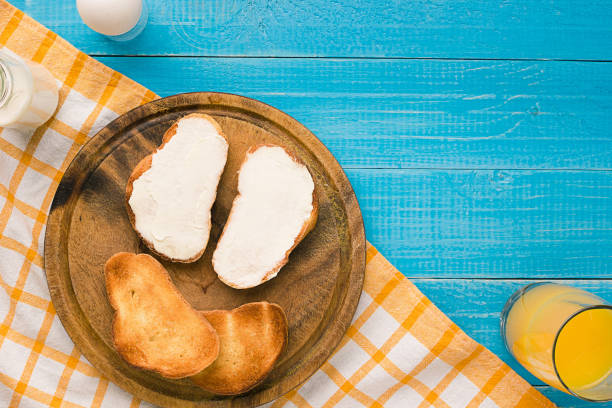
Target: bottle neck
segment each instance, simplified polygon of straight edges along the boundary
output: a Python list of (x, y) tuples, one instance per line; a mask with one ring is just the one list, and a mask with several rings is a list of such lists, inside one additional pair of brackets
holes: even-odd
[(12, 77), (9, 69), (7, 65), (0, 58), (0, 108), (4, 106), (8, 101), (10, 97), (12, 90)]

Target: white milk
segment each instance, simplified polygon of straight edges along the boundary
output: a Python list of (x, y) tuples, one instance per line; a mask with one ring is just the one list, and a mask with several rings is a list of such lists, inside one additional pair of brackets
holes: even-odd
[(58, 103), (58, 90), (56, 82), (52, 75), (42, 66), (36, 63), (23, 61), (18, 57), (0, 49), (0, 127), (12, 128), (25, 131), (37, 128), (48, 120), (56, 110)]

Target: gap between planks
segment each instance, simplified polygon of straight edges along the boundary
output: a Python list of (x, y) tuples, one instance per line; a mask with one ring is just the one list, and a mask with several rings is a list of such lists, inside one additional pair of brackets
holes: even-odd
[(156, 58), (160, 57), (169, 58), (200, 58), (223, 59), (282, 59), (305, 60), (309, 59), (332, 60), (377, 60), (400, 61), (404, 60), (449, 61), (499, 61), (522, 62), (573, 62), (596, 63), (610, 63), (612, 60), (606, 59), (566, 59), (544, 58), (487, 58), (453, 57), (389, 57), (327, 56), (265, 56), (243, 55), (221, 55), (177, 54), (115, 54), (111, 53), (105, 54), (93, 53), (88, 55), (95, 58), (102, 57), (150, 58)]

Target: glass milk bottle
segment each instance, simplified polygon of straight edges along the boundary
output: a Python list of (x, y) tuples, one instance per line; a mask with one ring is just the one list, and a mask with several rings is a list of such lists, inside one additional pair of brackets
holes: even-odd
[(0, 127), (11, 128), (26, 132), (33, 130), (47, 121), (54, 113), (58, 104), (58, 88), (55, 79), (42, 65), (24, 60), (4, 50), (0, 50)]

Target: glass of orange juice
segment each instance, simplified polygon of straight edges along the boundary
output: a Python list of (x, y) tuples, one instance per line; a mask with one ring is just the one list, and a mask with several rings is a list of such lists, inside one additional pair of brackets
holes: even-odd
[(520, 289), (512, 295), (506, 304), (502, 313), (501, 330), (507, 349), (527, 370), (546, 383), (562, 391), (590, 401), (612, 401), (612, 306), (599, 297), (580, 289), (553, 283), (534, 283)]

